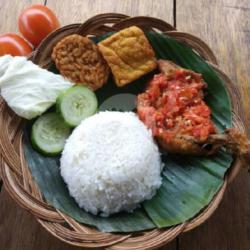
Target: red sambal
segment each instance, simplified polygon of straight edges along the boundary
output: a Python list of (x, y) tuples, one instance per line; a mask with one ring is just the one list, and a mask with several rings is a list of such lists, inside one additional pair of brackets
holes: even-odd
[(154, 136), (164, 135), (164, 139), (166, 143), (171, 143), (171, 140), (177, 136), (183, 135), (194, 139), (195, 141), (202, 142), (206, 141), (210, 134), (216, 133), (215, 127), (211, 120), (211, 111), (204, 101), (204, 96), (203, 89), (207, 87), (201, 75), (189, 70), (179, 68), (170, 72), (172, 74), (159, 74), (154, 76), (154, 77), (149, 83), (146, 91), (138, 96), (137, 110), (139, 117), (147, 127), (151, 129)]

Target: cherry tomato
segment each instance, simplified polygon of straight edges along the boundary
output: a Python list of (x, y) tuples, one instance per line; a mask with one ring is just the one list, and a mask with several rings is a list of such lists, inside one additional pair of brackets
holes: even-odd
[(19, 30), (26, 39), (32, 44), (36, 47), (37, 47), (44, 38), (50, 33), (54, 30), (60, 27), (59, 21), (58, 20), (54, 13), (47, 7), (42, 5), (34, 5), (24, 10), (19, 17), (18, 22)]
[(26, 41), (20, 36), (16, 34), (12, 33), (5, 33), (7, 34), (0, 35), (0, 56), (2, 56), (8, 54), (12, 55), (13, 56), (26, 56), (32, 52), (32, 48), (28, 43), (27, 41)]

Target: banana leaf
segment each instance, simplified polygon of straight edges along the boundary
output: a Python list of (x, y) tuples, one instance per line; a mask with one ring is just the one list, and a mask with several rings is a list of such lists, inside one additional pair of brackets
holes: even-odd
[[(60, 175), (59, 166), (59, 161), (60, 157), (45, 157), (35, 151), (30, 144), (30, 129), (33, 122), (29, 122), (24, 130), (24, 136), (25, 156), (29, 166), (31, 173), (46, 201), (51, 205), (80, 222), (96, 227), (100, 230), (106, 232), (131, 232), (172, 226), (183, 222), (192, 218), (208, 204), (222, 185), (224, 176), (231, 164), (233, 158), (222, 149), (217, 155), (209, 157), (180, 157), (163, 153), (162, 160), (164, 164), (164, 168), (162, 173), (163, 181), (162, 185), (155, 196), (150, 201), (146, 201), (132, 213), (120, 213), (106, 218), (92, 215), (79, 208), (74, 199), (70, 196), (66, 185)], [(220, 130), (227, 128), (232, 126), (232, 116), (230, 99), (222, 81), (213, 69), (198, 55), (190, 48), (186, 45), (168, 36), (153, 32), (148, 32), (146, 35), (155, 51), (157, 58), (170, 60), (183, 67), (191, 69), (202, 74), (208, 85), (206, 100), (212, 110), (212, 119)], [(117, 88), (111, 76), (107, 84), (96, 92), (99, 103), (99, 110), (112, 110), (129, 111), (135, 109), (134, 101), (137, 94), (143, 92), (146, 82), (157, 72), (153, 72), (122, 88)], [(95, 42), (101, 41), (111, 33), (94, 38)], [(58, 74), (54, 65), (50, 70)]]

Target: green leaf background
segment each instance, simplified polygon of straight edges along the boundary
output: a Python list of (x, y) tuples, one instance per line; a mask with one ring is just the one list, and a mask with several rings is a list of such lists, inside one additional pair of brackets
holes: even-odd
[[(162, 160), (164, 163), (164, 168), (162, 173), (163, 179), (163, 183), (155, 196), (149, 201), (144, 202), (141, 206), (132, 213), (123, 212), (106, 218), (92, 215), (79, 208), (74, 199), (70, 197), (66, 185), (60, 175), (59, 166), (59, 157), (45, 157), (38, 153), (32, 148), (29, 138), (31, 123), (28, 123), (25, 129), (24, 134), (25, 155), (31, 172), (41, 192), (48, 203), (78, 221), (82, 223), (94, 226), (100, 230), (106, 232), (130, 232), (151, 229), (157, 227), (159, 228), (168, 227), (181, 223), (192, 218), (210, 202), (223, 183), (224, 175), (230, 166), (233, 158), (222, 149), (217, 155), (210, 157), (193, 157), (162, 154)], [(231, 105), (229, 97), (223, 82), (212, 68), (198, 55), (194, 51), (184, 44), (168, 36), (153, 32), (149, 32), (146, 34), (158, 58), (170, 60), (185, 68), (191, 69), (202, 74), (208, 85), (206, 101), (212, 110), (212, 117), (216, 125), (221, 130), (232, 126)], [(112, 78), (110, 78), (107, 84), (96, 92), (99, 101), (99, 105), (108, 98), (114, 95), (124, 93), (138, 94), (143, 91), (145, 84), (156, 72), (153, 72), (122, 88), (117, 88)], [(111, 34), (108, 34), (94, 39), (96, 43)], [(52, 72), (58, 72), (55, 68), (51, 68)]]

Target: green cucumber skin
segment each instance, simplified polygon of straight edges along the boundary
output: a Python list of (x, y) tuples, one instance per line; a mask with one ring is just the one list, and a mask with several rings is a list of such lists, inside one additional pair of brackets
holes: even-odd
[[(63, 150), (64, 146), (60, 149), (59, 150), (50, 152), (45, 150), (40, 147), (36, 141), (35, 136), (35, 131), (36, 129), (35, 124), (37, 120), (36, 120), (31, 129), (31, 133), (30, 138), (32, 147), (38, 152), (43, 155), (49, 157), (51, 157), (59, 155)], [(66, 124), (64, 123), (69, 129), (69, 135), (67, 136), (70, 136), (71, 132), (72, 132), (70, 127)], [(42, 114), (44, 115), (49, 114), (51, 113), (45, 113), (47, 114)], [(55, 114), (57, 113), (51, 112)], [(64, 122), (63, 120), (62, 118), (62, 122)], [(39, 117), (38, 118), (39, 120)]]
[(72, 124), (66, 119), (65, 118), (63, 114), (61, 108), (61, 104), (64, 96), (64, 92), (63, 94), (59, 96), (56, 102), (56, 111), (58, 114), (64, 121), (66, 125), (73, 129), (74, 127), (75, 129), (76, 125)]
[(64, 92), (60, 94), (56, 101), (56, 111), (59, 116), (63, 119), (66, 125), (72, 128), (76, 127), (75, 126), (66, 121), (64, 116), (61, 110), (61, 105), (63, 98), (65, 95), (66, 91), (64, 91)]
[[(77, 86), (77, 85), (68, 89), (59, 95), (56, 101), (56, 111), (63, 119), (66, 125), (67, 124), (69, 127), (74, 128), (76, 127), (80, 124), (74, 124), (67, 120), (67, 119), (64, 115), (62, 111), (61, 105), (65, 96), (66, 95), (71, 92), (72, 92), (77, 88), (81, 88), (79, 89), (85, 88), (93, 92), (93, 96), (95, 99), (96, 108), (92, 115), (94, 115), (98, 110), (98, 101), (96, 96), (94, 92), (87, 87), (85, 86)], [(83, 121), (85, 119), (84, 117)]]
[(43, 150), (37, 145), (34, 134), (33, 128), (32, 126), (31, 137), (31, 142), (32, 146), (36, 151), (45, 156), (50, 157), (56, 156), (60, 154), (61, 153), (63, 149), (57, 152), (48, 152)]

